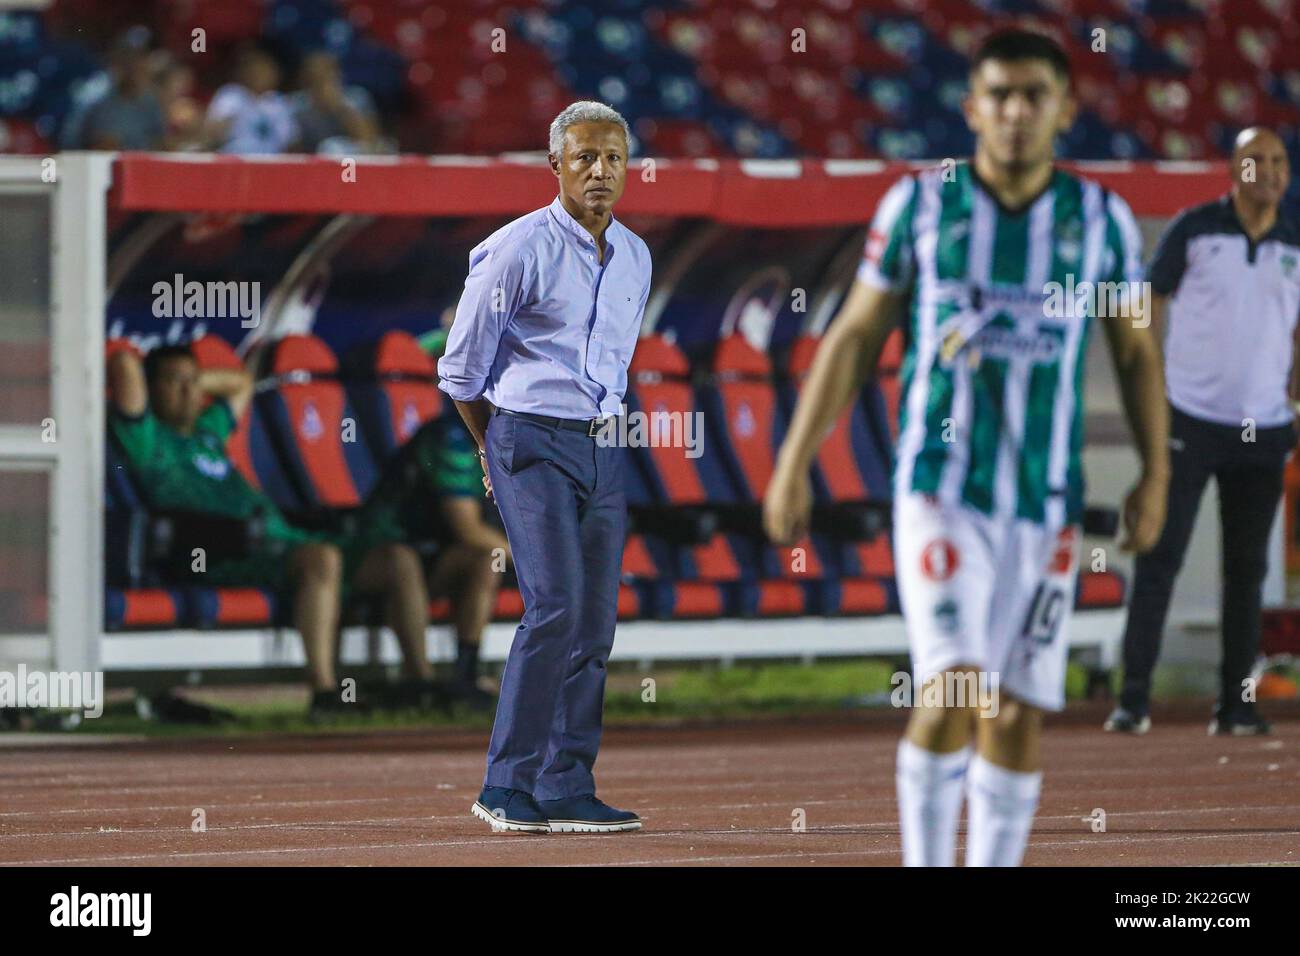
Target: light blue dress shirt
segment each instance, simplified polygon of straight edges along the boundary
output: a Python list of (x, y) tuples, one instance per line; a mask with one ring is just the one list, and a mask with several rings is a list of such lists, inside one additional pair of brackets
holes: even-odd
[(638, 337), (651, 279), (651, 260), (646, 243), (612, 217), (605, 233), (606, 249), (603, 263), (598, 261), (599, 250), (592, 236), (564, 209), (558, 197), (550, 206), (526, 215), (499, 229), (471, 251), (467, 276), (443, 357), (438, 361), (439, 387), (454, 400), (473, 401), (483, 397), (500, 408), (570, 419), (588, 419), (618, 414), (626, 391), (627, 371)]

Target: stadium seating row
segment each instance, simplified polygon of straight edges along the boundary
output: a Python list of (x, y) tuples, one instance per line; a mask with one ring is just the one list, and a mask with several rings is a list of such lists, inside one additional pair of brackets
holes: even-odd
[[(983, 0), (873, 0), (768, 4), (738, 0), (704, 3), (614, 3), (471, 0), (455, 3), (359, 0), (196, 0), (142, 11), (157, 17), (161, 41), (179, 54), (188, 49), (192, 22), (203, 22), (213, 50), (261, 36), (292, 56), (323, 48), (338, 55), (348, 82), (362, 86), (399, 124), (406, 149), (483, 154), (536, 148), (536, 130), (573, 98), (598, 97), (625, 112), (647, 156), (795, 156), (917, 158), (968, 152), (969, 137), (959, 113), (967, 56), (996, 17), (1017, 17), (1055, 35), (1071, 57), (1083, 110), (1063, 146), (1071, 159), (1200, 159), (1215, 156), (1243, 124), (1264, 123), (1283, 127), (1294, 146), (1300, 121), (1300, 42), (1293, 0)], [(49, 14), (0, 14), (0, 136), (0, 150), (40, 153), (51, 149), (60, 126), (101, 66), (94, 54), (61, 35), (83, 12), (83, 0), (61, 0)], [(213, 58), (193, 57), (193, 64), (210, 91), (225, 78), (208, 74)], [(806, 56), (790, 40), (794, 29), (805, 30)], [(1105, 32), (1105, 55), (1096, 50), (1098, 29)]]
[[(871, 515), (888, 500), (890, 428), (896, 416), (901, 341), (896, 333), (882, 359), (880, 378), (842, 416), (819, 453), (813, 472), (815, 511), (810, 537), (789, 548), (773, 548), (762, 536), (758, 510), (795, 403), (818, 342), (809, 336), (796, 341), (777, 374), (771, 358), (738, 335), (727, 336), (694, 370), (683, 352), (662, 336), (643, 337), (631, 364), (625, 422), (633, 442), (627, 488), (630, 517), (619, 606), (621, 619), (660, 619), (887, 614), (899, 611), (889, 539)], [(360, 507), (389, 459), (424, 422), (440, 414), (456, 414), (437, 389), (434, 363), (406, 332), (392, 331), (353, 353), (342, 367), (325, 342), (311, 335), (288, 335), (266, 351), (255, 397), (227, 445), (236, 468), (292, 518), (318, 523)], [(144, 500), (109, 442), (107, 497), (110, 586), (106, 609), (107, 629), (212, 628), (283, 624), (288, 610), (282, 597), (257, 588), (170, 587), (135, 555)], [(1113, 573), (1083, 574), (1078, 595), (1079, 607), (1112, 607), (1122, 603), (1123, 581)], [(193, 345), (202, 368), (239, 367), (239, 360), (225, 340), (207, 335)], [(522, 607), (517, 589), (505, 586), (497, 599), (496, 618), (517, 619)], [(449, 620), (446, 600), (431, 606), (433, 621)]]

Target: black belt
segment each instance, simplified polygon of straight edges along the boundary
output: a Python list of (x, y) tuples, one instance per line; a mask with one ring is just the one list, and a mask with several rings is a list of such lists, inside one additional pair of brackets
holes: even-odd
[(552, 427), (586, 433), (590, 437), (596, 437), (598, 431), (616, 416), (586, 420), (575, 420), (546, 416), (530, 413), (515, 411), (493, 406), (493, 414), (506, 414), (532, 421)]

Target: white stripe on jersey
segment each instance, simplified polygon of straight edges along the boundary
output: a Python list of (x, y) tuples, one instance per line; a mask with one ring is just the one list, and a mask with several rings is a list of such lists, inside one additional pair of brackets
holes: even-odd
[[(1028, 390), (1033, 364), (1032, 356), (1024, 354), (1013, 357), (1008, 363), (1003, 404), (1002, 430), (999, 439), (994, 488), (994, 517), (1007, 522), (1015, 520), (1018, 496), (1019, 464), (1027, 419)], [(1055, 245), (1053, 238), (1055, 206), (1055, 189), (1050, 187), (1035, 203), (1029, 213), (1028, 242), (1024, 288), (1034, 294), (1044, 294), (1051, 267)]]
[[(966, 360), (969, 353), (963, 351), (951, 365), (953, 380), (952, 418), (955, 437), (945, 461), (938, 491), (941, 500), (959, 501), (969, 466), (974, 409), (971, 384), (971, 369)], [(972, 205), (967, 248), (966, 278), (970, 284), (985, 290), (990, 285), (997, 219), (996, 206), (982, 189), (972, 188)]]
[(927, 171), (917, 176), (919, 192), (913, 223), (913, 232), (916, 255), (917, 282), (914, 293), (917, 297), (916, 314), (917, 324), (916, 363), (905, 399), (908, 414), (906, 427), (898, 439), (893, 500), (899, 501), (911, 488), (915, 459), (925, 439), (925, 412), (928, 399), (929, 376), (937, 353), (935, 342), (937, 225), (940, 213), (941, 179), (938, 171)]
[[(1068, 318), (1066, 338), (1060, 366), (1055, 403), (1053, 411), (1052, 438), (1048, 461), (1047, 480), (1049, 490), (1063, 489), (1067, 478), (1072, 424), (1075, 411), (1075, 397), (1074, 380), (1080, 339), (1089, 319), (1086, 315)], [(1082, 179), (1085, 241), (1081, 282), (1095, 283), (1098, 279), (1106, 239), (1107, 221), (1102, 189), (1095, 183)], [(1063, 495), (1048, 495), (1045, 504), (1045, 522), (1050, 527), (1062, 527), (1065, 521), (1065, 499)]]

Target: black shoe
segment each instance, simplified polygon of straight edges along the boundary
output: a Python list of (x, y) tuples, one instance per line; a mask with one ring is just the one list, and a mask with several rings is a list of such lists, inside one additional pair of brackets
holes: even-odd
[(1269, 735), (1273, 732), (1271, 725), (1253, 710), (1246, 712), (1217, 716), (1211, 720), (1207, 730), (1208, 735), (1254, 736), (1259, 735)]
[(359, 716), (367, 716), (372, 712), (369, 704), (358, 701), (345, 701), (338, 690), (318, 690), (313, 692), (308, 711), (308, 719), (313, 722), (321, 722), (342, 717)]
[(450, 695), (446, 687), (431, 679), (409, 678), (381, 687), (374, 692), (380, 708), (394, 710), (449, 711)]
[(1151, 724), (1149, 716), (1145, 714), (1138, 714), (1130, 711), (1121, 706), (1116, 708), (1105, 721), (1103, 727), (1104, 731), (1142, 735), (1149, 731)]
[(447, 688), (450, 701), (456, 706), (477, 714), (489, 714), (495, 711), (497, 703), (496, 695), (483, 690), (476, 683), (457, 680), (451, 683)]
[(173, 724), (210, 725), (233, 722), (237, 719), (235, 714), (223, 709), (191, 701), (170, 691), (164, 691), (148, 697), (137, 695), (136, 702), (137, 713), (144, 719)]

